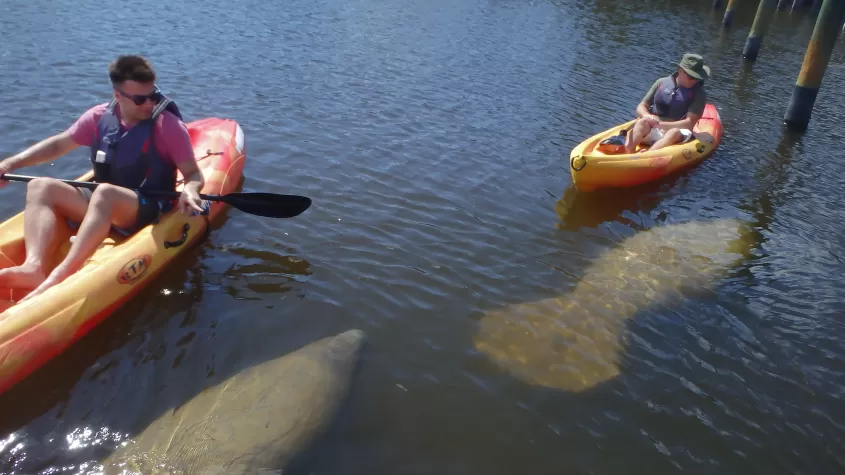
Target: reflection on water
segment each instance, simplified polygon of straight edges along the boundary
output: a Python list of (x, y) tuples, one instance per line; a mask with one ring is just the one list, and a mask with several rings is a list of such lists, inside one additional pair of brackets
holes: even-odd
[(311, 265), (307, 260), (295, 255), (282, 255), (269, 251), (232, 247), (217, 249), (228, 256), (219, 259), (216, 265), (219, 266), (225, 262), (229, 266), (220, 274), (224, 279), (226, 292), (233, 297), (240, 300), (263, 300), (264, 294), (288, 291), (294, 289), (286, 284), (293, 282), (305, 282), (312, 274)]
[[(835, 86), (845, 80), (845, 41), (837, 44), (807, 133), (793, 142), (782, 134), (782, 121), (815, 17), (787, 11), (776, 13), (756, 63), (740, 58), (757, 2), (741, 2), (733, 27), (725, 30), (708, 0), (602, 0), (304, 1), (274, 2), (200, 0), (109, 8), (94, 0), (44, 2), (0, 1), (0, 90), (9, 91), (0, 110), (1, 157), (68, 126), (86, 107), (109, 98), (106, 65), (116, 52), (137, 51), (139, 38), (125, 33), (130, 23), (161, 74), (160, 83), (191, 119), (216, 115), (238, 119), (248, 138), (244, 191), (295, 193), (313, 198), (313, 209), (294, 219), (267, 219), (232, 210), (203, 244), (85, 338), (0, 400), (0, 459), (0, 473), (75, 472), (79, 464), (105, 455), (91, 440), (116, 440), (188, 399), (207, 383), (287, 348), (356, 326), (371, 335), (371, 349), (345, 421), (311, 471), (349, 475), (400, 472), (474, 475), (496, 473), (841, 473), (845, 432), (837, 418), (845, 385), (842, 314), (844, 232), (841, 205), (845, 160), (840, 160), (842, 95)], [(635, 189), (583, 194), (571, 188), (568, 151), (587, 136), (629, 119), (646, 89), (688, 50), (704, 54), (714, 73), (707, 87), (726, 127), (722, 144), (711, 157), (685, 173)], [(84, 149), (55, 162), (26, 169), (27, 174), (73, 178), (89, 165)], [(702, 232), (736, 217), (749, 225), (687, 239), (670, 237), (676, 223), (700, 223)], [(9, 217), (24, 206), (23, 186), (0, 190), (0, 217)], [(748, 231), (752, 255), (735, 265), (725, 243)], [(687, 283), (711, 290), (696, 296)], [(66, 434), (80, 447), (69, 451)]]
[[(555, 210), (560, 219), (557, 228), (569, 231), (576, 231), (582, 228), (595, 228), (607, 222), (614, 221), (633, 229), (644, 230), (648, 227), (643, 221), (643, 216), (647, 216), (661, 204), (667, 197), (678, 196), (684, 188), (684, 175), (691, 171), (685, 171), (655, 182), (649, 183), (633, 188), (608, 189), (601, 192), (584, 193), (579, 191), (573, 186), (567, 187), (560, 199), (555, 203)], [(665, 217), (666, 213), (662, 212), (655, 219), (661, 222)]]

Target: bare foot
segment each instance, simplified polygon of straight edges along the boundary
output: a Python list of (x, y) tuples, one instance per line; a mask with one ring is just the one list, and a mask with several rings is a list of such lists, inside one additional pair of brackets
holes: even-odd
[(60, 265), (53, 270), (50, 275), (33, 290), (18, 302), (22, 303), (32, 298), (36, 297), (50, 288), (60, 283), (74, 273)]
[(8, 268), (0, 269), (0, 288), (34, 289), (40, 285), (45, 279), (45, 274), (39, 266), (24, 264), (24, 265)]

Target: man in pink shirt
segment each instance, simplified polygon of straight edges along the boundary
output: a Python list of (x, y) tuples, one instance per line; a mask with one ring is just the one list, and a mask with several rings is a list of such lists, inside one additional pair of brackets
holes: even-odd
[[(155, 85), (156, 74), (143, 56), (121, 56), (108, 66), (113, 90), (111, 103), (97, 105), (88, 110), (68, 129), (0, 162), (0, 176), (20, 168), (54, 160), (81, 146), (89, 147), (96, 181), (100, 183), (94, 191), (74, 187), (52, 178), (39, 178), (28, 182), (24, 224), (26, 255), (23, 265), (0, 270), (0, 287), (33, 289), (22, 301), (32, 298), (64, 280), (80, 268), (112, 230), (127, 236), (156, 221), (160, 214), (170, 211), (176, 204), (183, 213), (204, 212), (199, 192), (205, 182), (196, 162), (188, 131), (175, 104), (161, 93)], [(47, 275), (44, 262), (58, 249), (60, 235), (57, 231), (61, 219), (72, 227), (78, 227), (77, 235), (65, 259)], [(146, 196), (145, 190), (175, 190), (177, 169), (186, 179), (183, 191), (177, 203)], [(9, 183), (0, 180), (0, 189)]]

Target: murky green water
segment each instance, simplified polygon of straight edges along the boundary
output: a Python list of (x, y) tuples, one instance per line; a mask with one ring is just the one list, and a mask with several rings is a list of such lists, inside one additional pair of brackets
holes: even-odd
[[(182, 2), (119, 6), (90, 0), (51, 2), (7, 0), (0, 6), (1, 156), (65, 128), (86, 108), (109, 97), (106, 66), (117, 53), (147, 53), (160, 73), (160, 83), (191, 119), (214, 115), (236, 118), (247, 132), (246, 190), (306, 194), (315, 206), (296, 220), (270, 220), (232, 211), (210, 239), (94, 332), (0, 400), (0, 468), (5, 473), (76, 473), (83, 462), (101, 460), (111, 447), (202, 388), (205, 382), (314, 339), (353, 327), (367, 331), (370, 341), (350, 406), (322, 446), (310, 473), (436, 473), (440, 474), (545, 473), (839, 473), (845, 468), (843, 297), (842, 124), (845, 47), (837, 45), (807, 134), (793, 137), (780, 126), (813, 24), (804, 12), (778, 12), (757, 63), (745, 64), (740, 55), (756, 6), (745, 1), (731, 30), (723, 30), (709, 0), (405, 1)], [(637, 190), (588, 196), (574, 191), (569, 181), (568, 152), (583, 138), (627, 119), (650, 84), (687, 50), (705, 54), (715, 75), (707, 88), (725, 123), (724, 142), (712, 157), (688, 173)], [(612, 320), (614, 370), (582, 386), (545, 385), (477, 348), (486, 317), (548, 298), (577, 304), (582, 323)], [(607, 284), (602, 293), (580, 292), (578, 282), (608, 275), (636, 233), (657, 226), (720, 218), (746, 221), (753, 238), (745, 256), (697, 293), (666, 281), (661, 258), (636, 270), (659, 284)], [(20, 173), (75, 177), (88, 165), (82, 152)], [(0, 193), (0, 217), (9, 217), (24, 205), (23, 184), (11, 184)], [(570, 374), (586, 361), (557, 343)], [(559, 325), (573, 314), (558, 310), (542, 315), (547, 325)], [(656, 291), (656, 297), (623, 299), (631, 290)], [(685, 256), (670, 239), (659, 250)]]

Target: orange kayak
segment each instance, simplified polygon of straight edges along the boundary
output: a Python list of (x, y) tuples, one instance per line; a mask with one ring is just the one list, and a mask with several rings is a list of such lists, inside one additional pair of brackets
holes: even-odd
[[(23, 303), (15, 303), (25, 296), (27, 291), (13, 288), (0, 288), (0, 392), (5, 391), (66, 349), (147, 285), (174, 260), (206, 237), (211, 222), (220, 217), (228, 205), (214, 200), (207, 216), (187, 216), (175, 209), (161, 218), (158, 223), (149, 225), (127, 239), (113, 232), (77, 273), (33, 299)], [(245, 158), (243, 130), (234, 120), (208, 118), (192, 122), (187, 125), (199, 166), (205, 178), (204, 194), (227, 194), (235, 191), (241, 182)], [(25, 257), (23, 230), (23, 212), (0, 223), (0, 268), (19, 265)], [(56, 266), (70, 249), (70, 235), (62, 235), (63, 243), (56, 252), (50, 265)], [(94, 176), (89, 172), (77, 180), (88, 181)]]
[(619, 135), (636, 121), (635, 119), (597, 134), (585, 140), (573, 149), (570, 155), (570, 167), (572, 180), (578, 191), (590, 192), (603, 188), (631, 187), (653, 181), (698, 164), (712, 154), (721, 141), (722, 135), (722, 122), (715, 104), (707, 103), (703, 114), (693, 130), (695, 138), (686, 143), (673, 145), (654, 151), (644, 151), (642, 146), (634, 153), (608, 154), (596, 149), (601, 141), (615, 135)]

